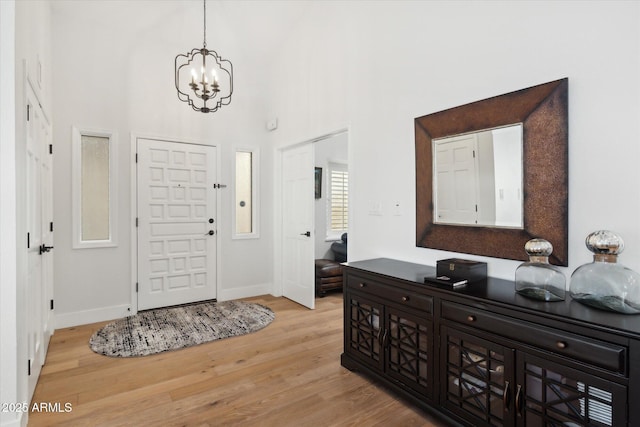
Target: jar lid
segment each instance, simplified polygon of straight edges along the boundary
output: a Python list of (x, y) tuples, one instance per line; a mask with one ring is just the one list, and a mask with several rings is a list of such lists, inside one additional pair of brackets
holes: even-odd
[(529, 256), (542, 256), (547, 257), (551, 254), (553, 250), (553, 246), (548, 240), (536, 238), (528, 241), (525, 245), (525, 250)]
[(624, 249), (624, 242), (620, 235), (614, 232), (607, 230), (599, 230), (593, 232), (587, 236), (585, 243), (588, 249), (595, 254), (607, 254), (616, 255), (622, 253)]

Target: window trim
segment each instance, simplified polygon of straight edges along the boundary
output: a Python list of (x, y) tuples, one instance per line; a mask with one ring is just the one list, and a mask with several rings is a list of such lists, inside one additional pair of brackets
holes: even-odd
[[(343, 172), (347, 172), (347, 180), (348, 178), (348, 164), (340, 161), (329, 161), (327, 165), (327, 169), (325, 187), (327, 189), (326, 194), (326, 232), (325, 241), (340, 241), (343, 233), (348, 232), (348, 218), (349, 214), (348, 207), (348, 195), (347, 198), (347, 229), (336, 231), (332, 230), (331, 226), (332, 222), (332, 213), (331, 209), (332, 205), (332, 199), (331, 195), (332, 191), (332, 186), (331, 177), (334, 170)], [(348, 189), (349, 184), (347, 184)]]
[[(81, 249), (111, 247), (117, 247), (118, 226), (117, 219), (118, 206), (117, 183), (117, 133), (114, 131), (91, 129), (72, 126), (72, 245), (73, 249)], [(82, 240), (82, 182), (81, 178), (82, 174), (82, 155), (81, 148), (83, 136), (108, 138), (109, 142), (109, 239), (101, 240)]]
[[(259, 186), (260, 166), (260, 149), (257, 147), (237, 146), (233, 148), (232, 173), (232, 204), (231, 221), (232, 231), (231, 236), (233, 240), (256, 239), (260, 237), (259, 222), (260, 190)], [(238, 152), (251, 153), (252, 171), (252, 225), (252, 233), (237, 233), (236, 224), (237, 203), (236, 198), (236, 155)]]

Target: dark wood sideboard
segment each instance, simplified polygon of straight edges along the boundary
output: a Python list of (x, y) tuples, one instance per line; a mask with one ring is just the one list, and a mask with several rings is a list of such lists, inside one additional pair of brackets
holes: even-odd
[(455, 289), (425, 284), (423, 278), (436, 272), (433, 267), (382, 258), (346, 263), (344, 270), (344, 352), (341, 357), (342, 366), (378, 381), (420, 407), (439, 416), (448, 424), (468, 426), (640, 426), (640, 315), (625, 315), (596, 310), (572, 301), (568, 294), (566, 301), (549, 303), (528, 299), (515, 293), (513, 281), (492, 278)]

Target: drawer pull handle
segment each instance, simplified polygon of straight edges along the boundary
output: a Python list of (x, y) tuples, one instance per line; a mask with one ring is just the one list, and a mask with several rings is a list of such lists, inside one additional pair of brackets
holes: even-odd
[(362, 288), (363, 288), (367, 285), (364, 283), (359, 283), (359, 287)]
[(562, 349), (566, 349), (568, 345), (567, 344), (566, 342), (562, 341), (557, 341), (556, 344), (557, 348)]
[(475, 322), (476, 320), (476, 316), (472, 315), (468, 315), (467, 318), (468, 321), (471, 322)]
[(409, 299), (409, 296), (403, 296), (402, 299), (403, 302), (405, 302), (409, 301), (410, 297)]

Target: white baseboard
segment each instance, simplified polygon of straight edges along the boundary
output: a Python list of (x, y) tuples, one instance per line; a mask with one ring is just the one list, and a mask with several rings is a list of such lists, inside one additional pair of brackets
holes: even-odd
[(257, 296), (269, 294), (272, 294), (272, 287), (273, 287), (271, 283), (264, 283), (245, 287), (229, 289), (220, 289), (217, 299), (219, 301), (226, 301)]
[(119, 306), (114, 306), (68, 313), (55, 314), (55, 328), (57, 329), (93, 323), (116, 319), (123, 318), (133, 313), (128, 310), (131, 305), (117, 305)]
[[(111, 320), (122, 318), (135, 313), (133, 311), (129, 311), (130, 305), (120, 305), (114, 306), (68, 313), (63, 313), (55, 314), (55, 329), (70, 327)], [(265, 283), (245, 287), (219, 290), (218, 301), (226, 301), (268, 294), (272, 294), (272, 283)]]
[(0, 414), (0, 427), (26, 427), (28, 420), (28, 413), (24, 413), (20, 412), (21, 413), (6, 413)]

